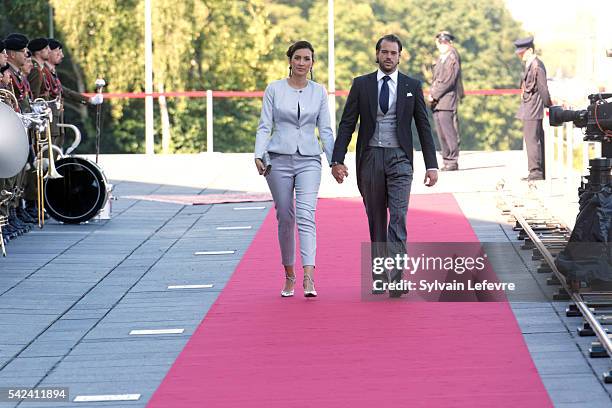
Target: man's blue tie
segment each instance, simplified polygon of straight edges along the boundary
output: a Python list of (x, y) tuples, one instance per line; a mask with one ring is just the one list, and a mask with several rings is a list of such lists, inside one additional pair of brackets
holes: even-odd
[(387, 113), (389, 105), (389, 89), (388, 82), (391, 78), (387, 75), (385, 75), (382, 79), (384, 80), (383, 81), (380, 92), (379, 99), (379, 104), (382, 112), (385, 114)]

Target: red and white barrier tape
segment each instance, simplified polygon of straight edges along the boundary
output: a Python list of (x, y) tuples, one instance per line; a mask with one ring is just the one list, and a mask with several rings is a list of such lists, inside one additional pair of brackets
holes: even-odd
[[(105, 93), (103, 95), (105, 99), (143, 99), (149, 96), (156, 98), (163, 96), (170, 98), (206, 98), (207, 91), (177, 91), (175, 92), (154, 92), (149, 94), (144, 92)], [(213, 98), (260, 98), (264, 96), (264, 91), (212, 91)], [(484, 89), (480, 90), (466, 90), (465, 95), (482, 95), (486, 96), (493, 95), (515, 95), (521, 93), (521, 89)], [(337, 96), (348, 96), (348, 90), (339, 90), (333, 93)], [(85, 93), (86, 96), (94, 96), (96, 93)], [(429, 92), (425, 90), (426, 95)]]

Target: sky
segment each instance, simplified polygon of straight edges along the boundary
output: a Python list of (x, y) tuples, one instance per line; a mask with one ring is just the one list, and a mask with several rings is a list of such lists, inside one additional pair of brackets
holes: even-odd
[(605, 49), (612, 49), (612, 0), (505, 0), (507, 6), (514, 18), (522, 23), (524, 29), (535, 37), (536, 48), (540, 53), (550, 76), (558, 75), (583, 82), (585, 87), (605, 87), (608, 91), (612, 91), (612, 59), (605, 56)]
[(515, 19), (522, 23), (524, 29), (535, 37), (536, 49), (546, 65), (548, 76), (558, 78), (558, 93), (567, 93), (568, 99), (576, 100), (581, 95), (603, 89), (612, 93), (612, 58), (606, 57), (606, 49), (612, 49), (612, 0), (505, 0), (506, 5)]
[[(506, 5), (515, 18), (523, 23), (525, 29), (532, 32), (545, 41), (553, 39), (564, 39), (570, 41), (586, 34), (592, 30), (594, 25), (604, 24), (612, 29), (612, 1), (608, 0), (506, 0)], [(582, 18), (596, 24), (578, 24)], [(612, 42), (612, 31), (607, 29), (608, 39)], [(607, 24), (603, 19), (608, 18)]]

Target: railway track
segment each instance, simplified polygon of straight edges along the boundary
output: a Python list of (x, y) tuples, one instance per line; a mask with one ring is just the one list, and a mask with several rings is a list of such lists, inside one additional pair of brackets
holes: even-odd
[[(553, 301), (570, 301), (565, 313), (569, 317), (583, 317), (583, 324), (576, 329), (579, 336), (596, 336), (598, 340), (591, 343), (588, 354), (593, 358), (605, 358), (612, 359), (612, 337), (607, 327), (612, 326), (612, 291), (608, 290), (602, 291), (587, 287), (577, 282), (569, 282), (564, 274), (560, 272), (554, 262), (557, 254), (565, 248), (571, 234), (571, 229), (547, 210), (542, 202), (535, 198), (522, 198), (518, 201), (513, 201), (508, 196), (499, 198), (498, 206), (511, 222), (515, 222), (514, 230), (518, 232), (517, 239), (523, 241), (522, 249), (532, 251), (532, 259), (541, 262), (536, 272), (550, 275), (547, 280), (547, 285), (559, 285), (559, 291), (553, 295)], [(612, 370), (608, 369), (603, 374), (604, 383), (612, 383)]]

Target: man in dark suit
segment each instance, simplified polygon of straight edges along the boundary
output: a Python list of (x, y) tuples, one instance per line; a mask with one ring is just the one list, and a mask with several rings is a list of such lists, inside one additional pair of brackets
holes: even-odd
[(544, 107), (550, 107), (552, 103), (547, 84), (546, 70), (544, 64), (536, 55), (534, 49), (533, 37), (522, 39), (514, 41), (517, 56), (526, 64), (521, 81), (521, 103), (516, 117), (523, 121), (523, 134), (527, 148), (529, 176), (523, 178), (529, 181), (545, 179), (545, 164), (544, 160), (545, 152), (543, 123)]
[(455, 37), (447, 31), (442, 31), (436, 35), (436, 45), (441, 55), (434, 66), (432, 83), (429, 98), (433, 113), (434, 122), (441, 147), (444, 164), (442, 171), (453, 171), (458, 170), (458, 163), (460, 140), (457, 111), (459, 102), (464, 96), (461, 72), (461, 62), (459, 54), (453, 45)]
[[(433, 186), (437, 180), (437, 164), (436, 153), (420, 82), (399, 72), (398, 67), (402, 46), (400, 39), (394, 35), (386, 35), (376, 43), (377, 71), (354, 79), (339, 126), (332, 159), (332, 174), (338, 183), (342, 183), (348, 172), (344, 159), (358, 120), (360, 124), (358, 136), (356, 157), (357, 183), (363, 199), (368, 219), (373, 258), (389, 256), (405, 253), (406, 239), (406, 218), (413, 172), (413, 150), (411, 126), (414, 118), (427, 169), (424, 181), (427, 186)], [(372, 293), (383, 293), (376, 281), (385, 280), (384, 276), (373, 274), (374, 284)], [(388, 277), (393, 283), (402, 279), (401, 270), (393, 270)], [(400, 290), (389, 290), (390, 297), (399, 297), (404, 292)], [(390, 218), (388, 223), (387, 210)]]

